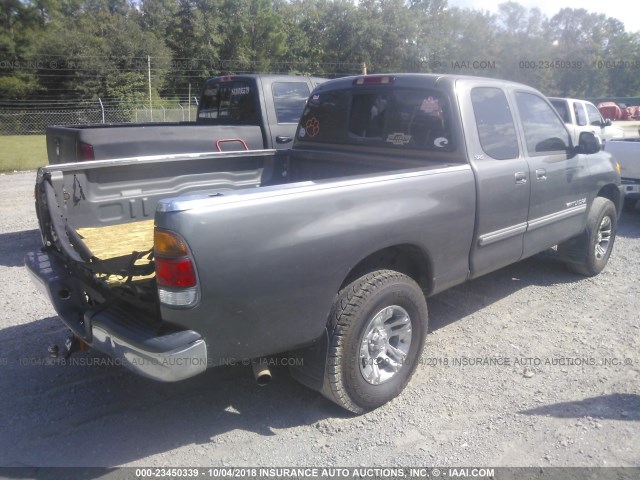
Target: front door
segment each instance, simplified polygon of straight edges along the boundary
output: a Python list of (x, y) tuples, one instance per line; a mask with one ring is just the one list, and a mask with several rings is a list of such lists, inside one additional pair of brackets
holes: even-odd
[(523, 257), (527, 257), (544, 249), (578, 234), (584, 228), (585, 214), (587, 207), (587, 196), (585, 188), (585, 178), (589, 175), (585, 156), (572, 153), (572, 143), (564, 124), (557, 113), (544, 97), (532, 91), (514, 91), (514, 95), (520, 121), (520, 128), (527, 160), (531, 187), (531, 197), (527, 230), (524, 240)]

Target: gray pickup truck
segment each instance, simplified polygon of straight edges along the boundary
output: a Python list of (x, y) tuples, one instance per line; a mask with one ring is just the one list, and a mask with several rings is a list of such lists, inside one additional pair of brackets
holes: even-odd
[(36, 204), (44, 247), (27, 255), (24, 262), (73, 334), (68, 343), (69, 354), (79, 342), (111, 355), (137, 373), (161, 381), (176, 381), (202, 373), (206, 368), (249, 359), (264, 373), (264, 358), (286, 352), (298, 359), (290, 369), (295, 378), (352, 412), (361, 413), (376, 408), (398, 395), (408, 382), (421, 356), (427, 331), (427, 297), (557, 245), (558, 255), (573, 271), (590, 277), (604, 269), (613, 248), (622, 197), (618, 167), (590, 131), (574, 146), (561, 118), (543, 95), (528, 86), (491, 79), (445, 75), (396, 74), (344, 78), (319, 85), (308, 99), (291, 149), (103, 161), (43, 167), (37, 173)]
[(46, 139), (49, 164), (166, 154), (276, 148), (290, 148), (297, 124), (310, 91), (325, 79), (310, 77), (282, 75), (233, 75), (209, 79), (203, 86), (195, 122), (132, 124), (101, 124), (47, 127)]

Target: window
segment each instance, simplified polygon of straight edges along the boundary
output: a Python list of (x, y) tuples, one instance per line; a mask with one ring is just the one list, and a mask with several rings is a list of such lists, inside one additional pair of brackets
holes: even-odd
[(537, 95), (529, 93), (519, 92), (516, 95), (516, 101), (520, 117), (523, 125), (528, 153), (531, 155), (542, 154), (548, 152), (555, 152), (566, 151), (570, 144), (568, 132), (552, 108), (547, 102)]
[(275, 82), (272, 87), (277, 121), (279, 123), (298, 123), (300, 117), (310, 93), (308, 85), (303, 82)]
[(568, 124), (572, 123), (568, 108), (567, 102), (564, 100), (550, 99), (550, 101), (553, 106), (559, 114), (565, 123)]
[(587, 118), (586, 113), (585, 113), (583, 104), (579, 103), (575, 102), (577, 103), (574, 103), (574, 111), (576, 118), (576, 122), (578, 126), (586, 126), (587, 124)]
[(519, 154), (519, 149), (514, 121), (504, 92), (498, 88), (492, 87), (478, 87), (471, 90), (471, 99), (480, 141), (483, 151), (492, 158), (500, 160), (517, 158)]
[(454, 151), (454, 144), (449, 125), (449, 104), (444, 95), (437, 91), (417, 89), (382, 87), (363, 87), (362, 91), (338, 90), (318, 93), (311, 97), (304, 111), (298, 133), (298, 139), (305, 142), (318, 142), (369, 145), (399, 149), (413, 149), (439, 151)]
[(205, 85), (198, 114), (198, 118), (202, 120), (207, 120), (211, 123), (223, 123), (253, 124), (257, 123), (257, 114), (254, 87), (247, 82), (239, 81), (215, 83)]
[(589, 125), (596, 126), (600, 127), (602, 125), (603, 121), (602, 117), (600, 113), (594, 105), (586, 103), (585, 105), (587, 109)]

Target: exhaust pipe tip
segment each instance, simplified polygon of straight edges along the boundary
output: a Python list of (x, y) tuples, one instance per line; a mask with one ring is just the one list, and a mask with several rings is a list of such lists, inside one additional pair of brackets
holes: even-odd
[(269, 368), (265, 359), (260, 359), (252, 361), (252, 366), (254, 377), (258, 386), (265, 386), (271, 382), (272, 376)]

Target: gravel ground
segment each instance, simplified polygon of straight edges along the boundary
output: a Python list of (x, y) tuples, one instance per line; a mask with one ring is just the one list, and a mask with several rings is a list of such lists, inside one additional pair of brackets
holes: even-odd
[[(35, 172), (0, 175), (0, 416), (0, 466), (535, 466), (640, 466), (640, 411), (640, 211), (622, 215), (615, 249), (606, 271), (590, 280), (568, 273), (562, 265), (546, 256), (535, 257), (455, 288), (430, 299), (430, 332), (422, 364), (402, 396), (370, 414), (354, 418), (316, 393), (297, 384), (282, 367), (274, 371), (273, 383), (264, 389), (256, 386), (248, 367), (222, 367), (177, 384), (160, 384), (137, 376), (120, 367), (101, 364), (105, 357), (87, 351), (73, 357), (94, 365), (47, 364), (47, 346), (63, 343), (67, 332), (47, 300), (32, 285), (22, 264), (24, 253), (40, 246), (32, 195)], [(488, 357), (502, 365), (482, 365)]]

